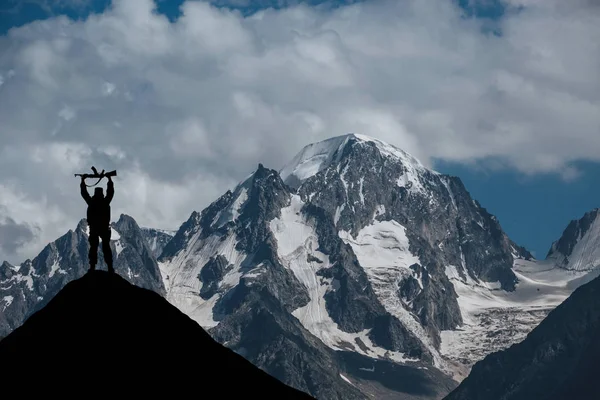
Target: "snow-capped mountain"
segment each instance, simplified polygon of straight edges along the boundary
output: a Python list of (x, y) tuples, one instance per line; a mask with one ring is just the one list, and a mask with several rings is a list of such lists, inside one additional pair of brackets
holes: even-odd
[[(89, 270), (88, 253), (89, 248), (88, 237), (88, 226), (86, 220), (82, 219), (75, 228), (48, 245), (33, 260), (27, 260), (20, 265), (14, 266), (6, 262), (0, 265), (0, 337), (5, 336), (23, 323), (28, 316), (40, 309), (68, 282), (84, 275)], [(157, 263), (141, 230), (132, 217), (122, 214), (117, 222), (112, 224), (111, 244), (114, 260), (114, 267), (119, 274), (130, 282), (138, 286), (152, 290), (164, 296), (165, 290)], [(98, 250), (98, 269), (105, 269), (102, 251)]]
[(571, 221), (565, 230), (559, 240), (553, 243), (547, 255), (547, 259), (552, 261), (558, 266), (567, 270), (582, 271), (590, 271), (600, 267), (600, 209), (597, 208), (586, 213), (581, 219)]
[[(258, 352), (255, 345), (265, 346), (269, 339), (257, 337), (250, 348), (242, 343), (252, 330), (245, 326), (248, 310), (268, 308), (274, 322), (284, 317), (273, 309), (273, 303), (285, 316), (286, 323), (278, 322), (277, 331), (285, 331), (285, 337), (294, 337), (298, 330), (313, 343), (321, 343), (336, 354), (347, 351), (376, 360), (386, 360), (419, 368), (436, 368), (449, 374), (454, 372), (456, 361), (441, 354), (441, 332), (454, 330), (465, 322), (452, 279), (457, 277), (485, 288), (495, 288), (507, 293), (513, 291), (519, 282), (513, 268), (514, 258), (529, 260), (531, 255), (508, 238), (495, 218), (471, 198), (459, 179), (432, 171), (400, 149), (366, 136), (349, 134), (307, 146), (279, 172), (259, 166), (253, 174), (200, 213), (194, 212), (165, 248), (159, 260), (169, 300), (229, 346), (248, 355), (252, 361), (284, 380), (293, 376), (295, 385), (318, 397), (333, 398), (348, 396), (343, 392), (356, 385), (357, 371), (317, 370), (321, 364), (312, 363), (299, 352), (306, 365), (303, 369), (285, 362), (274, 354), (270, 357)], [(306, 368), (320, 378), (319, 385), (307, 378)], [(319, 387), (333, 387), (332, 393), (318, 393)]]

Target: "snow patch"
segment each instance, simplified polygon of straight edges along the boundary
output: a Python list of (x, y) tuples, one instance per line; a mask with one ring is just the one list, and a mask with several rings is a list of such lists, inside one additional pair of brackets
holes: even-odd
[(110, 240), (112, 241), (116, 241), (122, 238), (118, 231), (116, 231), (112, 226), (111, 229), (111, 236)]
[[(122, 241), (119, 240), (115, 242), (115, 246), (116, 252), (117, 257), (121, 254), (124, 248), (123, 244), (122, 246)], [(155, 247), (154, 249), (151, 250), (155, 250)]]
[(363, 193), (364, 177), (361, 176), (359, 183), (360, 185), (359, 193), (360, 197), (361, 203), (363, 206), (365, 203), (364, 195)]
[[(12, 277), (11, 277), (10, 281), (13, 281), (17, 283), (25, 281), (27, 287), (31, 292), (33, 289), (33, 278), (32, 276), (34, 272), (32, 267), (30, 264), (29, 268), (29, 271), (27, 275), (22, 275), (24, 274), (20, 273)], [(19, 266), (19, 271), (22, 267), (23, 266)]]
[(336, 210), (334, 216), (334, 224), (337, 225), (343, 211), (344, 211), (346, 204), (347, 203), (344, 203), (340, 206), (336, 207)]
[(3, 299), (2, 298), (4, 304), (3, 305), (2, 311), (6, 310), (12, 303), (14, 299), (14, 297), (9, 295), (8, 296), (4, 296)]
[(52, 265), (50, 269), (49, 278), (52, 278), (57, 271), (59, 271), (60, 267), (60, 261), (58, 257), (57, 257)]
[(346, 164), (341, 174), (340, 175), (340, 179), (345, 190), (346, 195), (346, 199), (348, 199), (348, 184), (345, 179), (345, 175), (347, 174), (347, 169), (348, 171), (349, 164)]
[(355, 386), (349, 379), (342, 374), (340, 372), (339, 376), (346, 382), (353, 386)]

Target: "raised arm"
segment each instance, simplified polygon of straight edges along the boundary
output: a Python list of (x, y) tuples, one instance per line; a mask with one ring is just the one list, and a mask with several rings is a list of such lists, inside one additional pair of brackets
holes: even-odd
[(114, 195), (114, 184), (110, 176), (108, 178), (107, 191), (106, 200), (109, 204), (112, 200)]
[(91, 198), (87, 190), (84, 180), (84, 179), (82, 176), (80, 185), (81, 195), (88, 205), (89, 203), (90, 205)]

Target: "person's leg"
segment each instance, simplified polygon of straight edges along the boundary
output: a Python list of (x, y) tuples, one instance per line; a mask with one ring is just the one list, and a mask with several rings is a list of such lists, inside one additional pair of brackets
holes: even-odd
[(110, 245), (111, 229), (110, 231), (110, 227), (106, 233), (105, 231), (102, 237), (102, 248), (105, 262), (106, 262), (108, 269), (109, 272), (114, 272), (112, 255), (112, 251)]
[(97, 262), (97, 253), (99, 242), (99, 238), (96, 232), (94, 232), (90, 230), (90, 233), (88, 239), (90, 245), (89, 254), (89, 258), (90, 270), (94, 270)]

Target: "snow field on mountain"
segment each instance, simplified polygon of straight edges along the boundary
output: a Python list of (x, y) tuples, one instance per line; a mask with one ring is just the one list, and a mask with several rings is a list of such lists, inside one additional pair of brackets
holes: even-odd
[(289, 177), (294, 177), (300, 181), (303, 181), (315, 175), (322, 170), (326, 168), (334, 161), (333, 156), (336, 150), (342, 149), (345, 144), (348, 140), (349, 136), (340, 136), (305, 146), (300, 153), (295, 156), (290, 163), (283, 167), (280, 172), (281, 179), (287, 182)]
[(584, 277), (585, 273), (569, 271), (555, 267), (552, 263), (544, 261), (530, 261), (516, 258), (513, 270), (519, 281), (514, 292), (510, 292), (499, 289), (497, 285), (474, 281), (467, 275), (466, 279), (459, 275), (456, 266), (446, 266), (446, 274), (453, 284), (458, 297), (458, 301), (464, 324), (456, 330), (441, 331), (442, 342), (440, 352), (446, 357), (461, 364), (466, 368), (460, 374), (466, 375), (473, 364), (492, 352), (501, 350), (521, 341), (554, 308), (567, 298), (575, 288), (574, 282)]
[(218, 322), (213, 319), (213, 308), (220, 295), (216, 294), (208, 300), (202, 299), (198, 294), (203, 284), (198, 277), (201, 270), (211, 257), (222, 255), (227, 259), (228, 263), (234, 266), (223, 278), (219, 284), (219, 288), (233, 288), (238, 284), (241, 277), (240, 266), (247, 255), (234, 249), (237, 243), (234, 232), (230, 233), (225, 239), (215, 234), (200, 240), (201, 229), (190, 238), (186, 247), (168, 262), (160, 262), (159, 266), (167, 292), (167, 300), (205, 328), (216, 326)]
[[(410, 265), (417, 263), (420, 265), (420, 260), (409, 251), (409, 242), (405, 232), (405, 228), (397, 222), (393, 221), (375, 221), (361, 230), (354, 239), (349, 232), (339, 231), (339, 237), (351, 246), (360, 264), (363, 268), (380, 302), (389, 313), (399, 319), (406, 328), (421, 340), (434, 357), (434, 366), (444, 368), (444, 362), (432, 342), (427, 333), (413, 314), (405, 308), (399, 295), (399, 286), (402, 280), (408, 276), (413, 275)], [(423, 287), (421, 278), (415, 276), (421, 288)]]
[[(365, 330), (359, 333), (350, 333), (342, 331), (332, 319), (326, 309), (324, 295), (330, 290), (336, 290), (337, 281), (317, 276), (316, 271), (331, 266), (328, 256), (316, 250), (318, 246), (318, 239), (315, 230), (305, 218), (301, 215), (300, 210), (303, 204), (299, 196), (292, 195), (291, 204), (281, 210), (281, 217), (274, 219), (270, 222), (270, 228), (277, 240), (279, 257), (284, 266), (292, 271), (296, 277), (308, 290), (310, 301), (306, 306), (297, 309), (292, 313), (302, 324), (307, 330), (317, 337), (325, 344), (335, 350), (352, 350), (370, 357), (390, 358), (398, 362), (409, 361), (402, 353), (389, 351), (374, 345), (368, 337), (369, 330)], [(367, 347), (357, 345), (357, 338)], [(314, 257), (322, 262), (316, 261)]]

